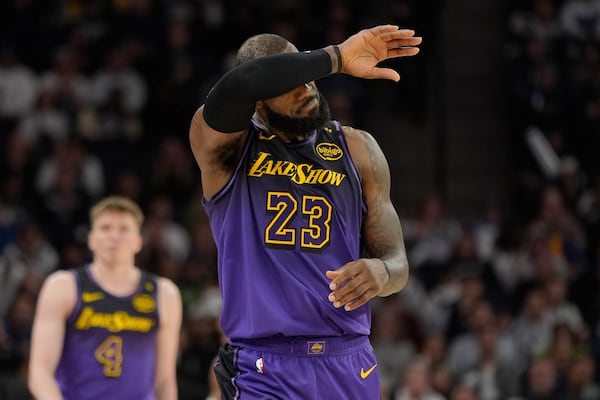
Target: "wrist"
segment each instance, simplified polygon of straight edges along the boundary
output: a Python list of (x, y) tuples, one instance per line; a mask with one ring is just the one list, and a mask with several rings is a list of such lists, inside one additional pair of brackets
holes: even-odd
[(380, 259), (388, 276), (388, 281), (391, 280), (391, 274), (390, 270), (388, 266), (384, 260)]
[(330, 58), (331, 62), (331, 74), (339, 73), (342, 72), (343, 66), (343, 62), (342, 55), (340, 49), (338, 45), (332, 45), (322, 49), (326, 51)]
[(334, 45), (333, 47), (335, 55), (336, 55), (337, 67), (338, 68), (334, 71), (337, 73), (341, 72), (342, 71), (343, 63), (342, 55), (338, 45)]

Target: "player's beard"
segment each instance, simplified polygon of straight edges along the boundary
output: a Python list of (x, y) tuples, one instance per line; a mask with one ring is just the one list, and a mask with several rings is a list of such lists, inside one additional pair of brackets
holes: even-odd
[(270, 131), (282, 133), (291, 140), (296, 141), (302, 140), (308, 137), (312, 131), (328, 124), (331, 119), (330, 110), (327, 102), (321, 93), (317, 95), (307, 98), (303, 105), (304, 106), (311, 102), (317, 96), (319, 100), (319, 106), (313, 109), (308, 117), (290, 117), (279, 113), (275, 111), (266, 104), (264, 104), (264, 108)]

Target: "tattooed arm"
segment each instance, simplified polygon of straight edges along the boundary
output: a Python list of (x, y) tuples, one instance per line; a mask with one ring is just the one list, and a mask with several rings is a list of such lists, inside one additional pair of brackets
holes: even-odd
[[(387, 161), (380, 147), (373, 137), (366, 132), (362, 131), (352, 130), (356, 136), (359, 136), (358, 145), (364, 147), (357, 152), (352, 139), (349, 140), (350, 151), (359, 169), (364, 197), (368, 208), (368, 212), (363, 224), (363, 243), (370, 256), (381, 259), (389, 269), (390, 279), (378, 295), (385, 296), (398, 292), (406, 285), (409, 273), (408, 263), (405, 248), (402, 230), (399, 218), (390, 197), (390, 173)], [(354, 154), (358, 154), (355, 159)]]
[(363, 243), (371, 258), (364, 258), (349, 263), (335, 271), (328, 271), (327, 276), (332, 280), (330, 284), (331, 293), (328, 299), (337, 307), (343, 307), (349, 311), (359, 307), (375, 296), (387, 296), (400, 291), (407, 283), (409, 271), (401, 226), (399, 218), (390, 198), (390, 177), (389, 166), (381, 149), (373, 137), (366, 132), (346, 127), (344, 131), (351, 155), (359, 171), (364, 198), (368, 208), (368, 212), (363, 223)]

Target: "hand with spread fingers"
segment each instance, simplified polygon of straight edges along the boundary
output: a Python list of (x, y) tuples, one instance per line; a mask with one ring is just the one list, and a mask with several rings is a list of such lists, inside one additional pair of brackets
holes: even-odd
[(420, 52), (418, 46), (422, 41), (422, 37), (415, 37), (415, 30), (401, 29), (394, 25), (384, 25), (362, 30), (350, 37), (339, 45), (342, 61), (342, 67), (341, 72), (357, 77), (372, 79), (387, 79), (399, 81), (400, 77), (398, 73), (392, 69), (377, 67), (378, 63), (387, 59), (399, 57), (413, 56)]

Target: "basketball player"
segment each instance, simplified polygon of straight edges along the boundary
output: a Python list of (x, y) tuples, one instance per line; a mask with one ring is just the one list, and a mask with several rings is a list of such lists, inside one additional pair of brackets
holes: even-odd
[(154, 276), (137, 268), (133, 262), (142, 245), (141, 231), (143, 213), (136, 204), (122, 197), (108, 197), (90, 209), (91, 227), (87, 242), (93, 255), (92, 263), (78, 270), (54, 272), (45, 282), (40, 293), (33, 327), (29, 379), (29, 388), (36, 399), (63, 399), (67, 400), (108, 399), (173, 400), (177, 398), (176, 372), (176, 360), (181, 321), (182, 307), (178, 289), (170, 280)]
[(408, 266), (399, 219), (390, 199), (390, 178), (388, 164), (377, 142), (366, 132), (331, 121), (327, 104), (316, 88), (315, 80), (338, 72), (362, 78), (399, 80), (398, 72), (376, 65), (387, 58), (416, 55), (421, 39), (411, 31), (392, 26), (379, 26), (358, 32), (339, 45), (308, 52), (298, 52), (294, 45), (278, 35), (262, 34), (248, 39), (237, 52), (237, 66), (222, 77), (193, 117), (190, 130), (191, 147), (200, 168), (205, 205), (219, 252), (218, 270), (223, 302), (221, 324), (228, 341), (221, 349), (215, 370), (223, 399), (379, 399), (379, 377), (376, 360), (368, 338), (370, 331), (370, 310), (367, 302), (375, 296), (388, 296), (401, 290), (408, 280)]

